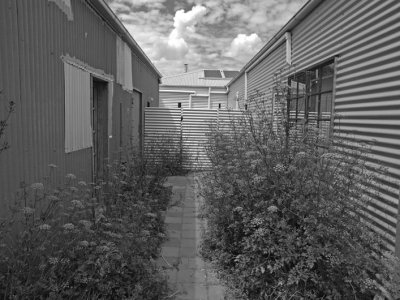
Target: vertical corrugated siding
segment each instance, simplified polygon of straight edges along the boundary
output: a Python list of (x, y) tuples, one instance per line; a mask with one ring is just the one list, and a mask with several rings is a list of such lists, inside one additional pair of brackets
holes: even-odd
[[(0, 154), (0, 199), (6, 199), (4, 193), (15, 187), (14, 182), (18, 182), (18, 174), (14, 170), (20, 170), (24, 168), (25, 163), (25, 159), (23, 155), (22, 137), (17, 135), (17, 129), (22, 127), (21, 104), (21, 98), (19, 86), (20, 85), (19, 64), (19, 60), (18, 56), (19, 50), (18, 40), (13, 37), (18, 37), (17, 8), (17, 3), (11, 0), (0, 1), (0, 35), (3, 40), (0, 44), (0, 114), (1, 121), (5, 116), (6, 109), (8, 102), (12, 100), (16, 103), (15, 112), (12, 116), (9, 122), (9, 126), (6, 131), (5, 137), (2, 138), (1, 143), (5, 140), (10, 144), (11, 148), (5, 151)], [(0, 209), (0, 217), (5, 213), (5, 209)], [(4, 40), (11, 41), (5, 44)], [(4, 201), (0, 203), (4, 206)]]
[[(42, 180), (48, 173), (48, 164), (52, 163), (58, 166), (56, 171), (60, 182), (64, 173), (73, 173), (87, 181), (91, 181), (91, 150), (86, 149), (65, 154), (64, 65), (60, 57), (66, 54), (92, 67), (116, 76), (116, 35), (100, 17), (88, 5), (85, 0), (71, 0), (74, 20), (70, 21), (54, 2), (47, 1), (13, 0), (0, 1), (0, 35), (2, 39), (0, 46), (0, 87), (3, 91), (3, 95), (0, 99), (0, 110), (8, 99), (16, 102), (16, 110), (12, 117), (7, 135), (11, 146), (10, 150), (0, 155), (0, 205), (4, 207), (10, 196), (18, 187), (21, 181), (28, 183)], [(137, 82), (134, 78), (135, 87), (142, 90), (145, 96), (158, 103), (158, 79), (154, 72), (147, 67), (146, 71), (136, 74)], [(114, 150), (118, 139), (113, 138), (110, 141)], [(113, 112), (120, 101), (114, 101)], [(119, 120), (114, 115), (113, 122), (118, 124)], [(115, 89), (120, 88), (116, 84)]]
[(124, 72), (123, 87), (126, 89), (131, 90), (133, 89), (132, 74), (132, 56), (131, 51), (129, 47), (125, 42), (123, 47), (124, 49)]
[(155, 72), (148, 67), (148, 65), (141, 60), (139, 58), (136, 54), (132, 52), (132, 60), (133, 82), (133, 86), (138, 89), (142, 92), (143, 102), (145, 106), (147, 102), (150, 102), (152, 107), (157, 107), (159, 104), (159, 90), (158, 77)]
[(123, 85), (125, 80), (124, 81), (125, 73), (125, 65), (124, 61), (125, 57), (125, 50), (124, 43), (121, 38), (118, 35), (116, 38), (116, 82), (119, 84)]
[(386, 167), (388, 172), (381, 182), (382, 186), (378, 188), (380, 195), (374, 198), (368, 209), (371, 223), (376, 230), (384, 235), (390, 249), (394, 251), (398, 211), (400, 172), (400, 24), (400, 1), (346, 1), (325, 1), (318, 7), (292, 31), (293, 43), (292, 53), (293, 61), (299, 70), (305, 67), (338, 55), (335, 107), (336, 118), (334, 125), (336, 134), (347, 134), (352, 138), (371, 143), (371, 153), (370, 164)]
[(68, 153), (87, 148), (92, 147), (92, 133), (91, 118), (90, 95), (90, 74), (67, 63), (64, 63), (65, 73), (65, 152)]

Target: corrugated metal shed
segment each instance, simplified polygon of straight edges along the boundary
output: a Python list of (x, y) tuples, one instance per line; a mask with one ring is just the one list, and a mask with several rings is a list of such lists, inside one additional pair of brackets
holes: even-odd
[[(7, 134), (11, 148), (0, 155), (0, 204), (4, 207), (21, 182), (30, 183), (43, 180), (44, 176), (49, 174), (48, 164), (56, 164), (58, 168), (52, 171), (56, 181), (60, 182), (65, 173), (73, 173), (89, 182), (92, 178), (92, 148), (65, 153), (65, 111), (64, 102), (65, 94), (64, 65), (62, 57), (68, 57), (102, 73), (116, 77), (117, 67), (116, 60), (116, 39), (119, 34), (131, 48), (132, 53), (133, 85), (142, 92), (142, 98), (158, 102), (158, 82), (160, 74), (123, 28), (102, 0), (71, 0), (72, 14), (67, 14), (58, 6), (57, 1), (0, 0), (0, 35), (2, 39), (0, 46), (0, 88), (3, 92), (0, 101), (0, 115), (7, 100), (16, 101), (16, 110), (11, 119)], [(131, 94), (122, 90), (121, 85), (112, 83), (112, 89), (115, 95), (112, 107), (112, 137), (109, 141), (111, 153), (116, 154), (119, 143), (120, 106), (125, 100), (130, 101)]]

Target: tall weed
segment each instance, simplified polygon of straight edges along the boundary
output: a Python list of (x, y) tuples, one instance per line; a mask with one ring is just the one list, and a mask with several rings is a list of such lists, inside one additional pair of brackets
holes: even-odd
[(236, 290), (241, 299), (358, 299), (371, 298), (377, 290), (376, 274), (382, 273), (382, 264), (379, 257), (382, 249), (382, 242), (365, 221), (367, 216), (366, 210), (372, 191), (371, 186), (379, 185), (376, 176), (381, 170), (372, 171), (364, 159), (369, 146), (332, 136), (328, 138), (316, 128), (291, 126), (287, 121), (286, 112), (285, 91), (278, 91), (274, 119), (267, 101), (258, 97), (250, 110), (244, 112), (242, 118), (232, 120), (229, 130), (213, 130), (209, 137), (208, 152), (213, 168), (202, 179), (202, 191), (205, 201), (204, 214), (208, 222), (208, 228), (204, 236), (202, 247), (203, 256), (213, 262), (221, 277), (232, 290)]

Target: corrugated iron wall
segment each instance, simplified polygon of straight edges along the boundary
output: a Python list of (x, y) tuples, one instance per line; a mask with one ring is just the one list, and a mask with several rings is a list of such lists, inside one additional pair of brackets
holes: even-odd
[[(204, 96), (192, 96), (192, 109), (208, 109), (208, 104), (209, 100), (208, 97)], [(187, 108), (189, 108), (188, 106)]]
[[(221, 94), (211, 93), (211, 107), (212, 109), (216, 109), (220, 108), (223, 109), (227, 109), (227, 94)], [(219, 108), (219, 103), (222, 106), (220, 107)], [(232, 109), (235, 109), (235, 107), (232, 107)]]
[(164, 92), (160, 92), (160, 96), (159, 107), (164, 108), (169, 108), (171, 109), (178, 108), (178, 103), (181, 103), (181, 107), (184, 108), (189, 108), (189, 93), (182, 93)]
[[(2, 39), (0, 46), (0, 88), (3, 92), (0, 98), (0, 116), (4, 111), (6, 100), (12, 100), (16, 102), (15, 112), (12, 116), (7, 134), (11, 148), (0, 155), (0, 205), (4, 206), (21, 182), (29, 183), (40, 181), (48, 174), (48, 163), (59, 166), (54, 172), (59, 182), (66, 173), (73, 173), (84, 180), (91, 181), (92, 148), (89, 148), (65, 154), (64, 115), (64, 66), (61, 56), (67, 55), (107, 74), (116, 75), (116, 34), (98, 14), (83, 0), (71, 0), (72, 20), (58, 7), (54, 1), (6, 0), (0, 2), (0, 35)], [(143, 92), (143, 98), (158, 102), (158, 79), (156, 73), (148, 67), (143, 67), (132, 58), (134, 86)], [(114, 84), (114, 95), (122, 95), (118, 99), (114, 97), (113, 106), (113, 137), (110, 141), (112, 150), (118, 147), (119, 140), (116, 127), (119, 123), (118, 112), (123, 96), (129, 97), (129, 93), (125, 92), (119, 84)]]
[(383, 179), (379, 197), (372, 202), (368, 209), (371, 224), (384, 236), (391, 250), (395, 249), (396, 227), (398, 215), (400, 172), (400, 2), (396, 1), (343, 1), (325, 1), (312, 12), (306, 19), (292, 30), (292, 55), (293, 61), (299, 69), (337, 55), (338, 57), (336, 75), (335, 113), (341, 117), (335, 119), (334, 126), (336, 133), (349, 134), (353, 137), (371, 143), (371, 154), (370, 163), (386, 167), (389, 175)]
[[(345, 0), (331, 1), (325, 0), (291, 30), (292, 38), (292, 61), (291, 72), (300, 71), (337, 56), (336, 77), (336, 89), (334, 104), (336, 116), (334, 126), (336, 134), (348, 134), (352, 137), (371, 143), (371, 157), (369, 161), (371, 165), (379, 165), (387, 168), (387, 176), (382, 179), (382, 186), (373, 188), (381, 193), (367, 209), (370, 215), (369, 222), (385, 239), (390, 250), (395, 250), (396, 238), (396, 228), (399, 210), (400, 156), (400, 2), (393, 0), (361, 0)], [(285, 44), (270, 54), (248, 73), (248, 96), (253, 88), (263, 90), (270, 88), (272, 75), (281, 66), (285, 66)], [(230, 86), (229, 101), (234, 99), (237, 91), (243, 91), (244, 74)], [(400, 233), (398, 233), (398, 245), (400, 254)]]
[(148, 65), (139, 58), (139, 56), (132, 52), (132, 56), (133, 84), (134, 88), (136, 88), (142, 93), (142, 97), (145, 107), (148, 101), (152, 107), (159, 107), (159, 88), (158, 77), (154, 71), (150, 69)]
[(188, 159), (184, 165), (188, 169), (206, 169), (210, 167), (210, 163), (206, 153), (205, 147), (208, 139), (206, 133), (211, 131), (211, 126), (215, 125), (218, 119), (218, 110), (204, 109), (184, 109), (182, 113), (183, 117), (182, 128), (182, 138), (184, 147), (183, 147), (185, 154)]
[[(192, 108), (197, 109), (208, 109), (208, 99), (207, 95), (209, 94), (209, 87), (187, 87), (183, 86), (172, 89), (171, 87), (160, 86), (160, 98), (159, 107), (168, 108), (178, 108), (178, 103), (180, 102), (182, 108), (189, 108), (190, 96), (190, 92), (193, 92), (192, 97)], [(218, 104), (221, 103), (221, 109), (226, 108), (227, 106), (227, 94), (223, 93), (227, 90), (223, 87), (219, 88), (212, 87), (211, 90), (211, 97), (210, 97), (212, 109), (218, 109)], [(175, 92), (179, 90), (184, 92)]]
[(90, 74), (82, 70), (67, 63), (64, 63), (65, 73), (65, 152), (68, 153), (75, 151), (92, 147), (93, 143), (92, 133), (93, 129), (91, 123), (91, 112), (92, 114), (90, 99)]
[[(266, 109), (272, 110), (272, 99), (273, 98), (272, 89), (274, 87), (275, 79), (275, 74), (278, 74), (280, 70), (286, 68), (286, 47), (285, 43), (282, 43), (269, 55), (252, 69), (248, 73), (247, 84), (247, 93), (248, 99), (254, 99), (250, 101), (261, 101), (267, 104)], [(243, 107), (243, 104), (241, 100), (239, 103), (240, 107)]]
[(234, 108), (232, 109), (236, 109), (236, 103), (237, 99), (244, 99), (245, 93), (245, 75), (243, 74), (238, 78), (229, 86), (228, 101), (228, 106)]
[(179, 152), (177, 147), (181, 147), (183, 154), (183, 166), (187, 169), (195, 170), (198, 169), (206, 169), (210, 167), (210, 163), (206, 153), (205, 147), (208, 139), (207, 135), (210, 131), (212, 126), (216, 126), (219, 124), (226, 130), (231, 129), (228, 125), (231, 119), (242, 115), (241, 111), (232, 111), (213, 109), (179, 109), (157, 108), (145, 108), (145, 149), (149, 150), (151, 154), (156, 153), (155, 161), (159, 160), (162, 155), (167, 152), (175, 154)]

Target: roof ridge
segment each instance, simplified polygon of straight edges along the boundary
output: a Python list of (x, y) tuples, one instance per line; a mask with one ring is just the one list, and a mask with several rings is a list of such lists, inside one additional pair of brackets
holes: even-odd
[(204, 69), (200, 69), (202, 70), (198, 70), (187, 72), (182, 73), (173, 75), (165, 76), (161, 78), (168, 78), (180, 76), (188, 74), (198, 73), (196, 72), (204, 71)]

